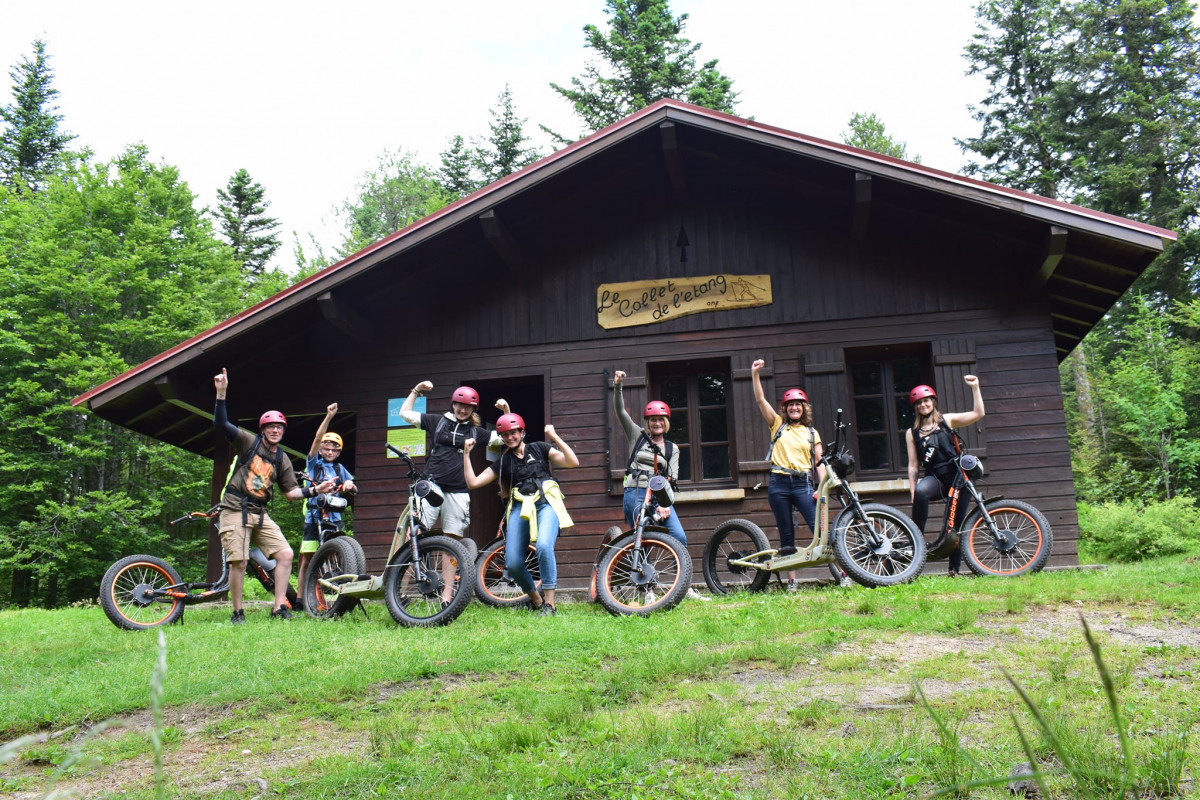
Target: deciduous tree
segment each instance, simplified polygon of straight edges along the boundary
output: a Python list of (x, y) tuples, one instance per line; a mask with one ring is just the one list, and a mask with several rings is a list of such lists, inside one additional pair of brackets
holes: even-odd
[(849, 122), (849, 130), (842, 133), (842, 139), (845, 144), (901, 159), (921, 163), (918, 155), (908, 156), (906, 142), (895, 139), (888, 133), (882, 120), (875, 114), (854, 113)]

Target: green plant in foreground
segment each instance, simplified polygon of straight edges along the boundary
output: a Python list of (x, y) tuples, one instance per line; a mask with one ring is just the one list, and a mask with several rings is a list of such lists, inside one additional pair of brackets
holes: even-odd
[[(1081, 617), (1085, 638), (1100, 677), (1109, 717), (1116, 731), (1119, 747), (1119, 758), (1111, 752), (1103, 738), (1078, 730), (1071, 720), (1054, 716), (1041, 709), (1021, 684), (1005, 669), (1004, 675), (1034, 719), (1042, 739), (1060, 766), (1053, 768), (1040, 767), (1035, 747), (1014, 712), (1011, 719), (1033, 773), (1025, 778), (1035, 780), (1043, 797), (1051, 797), (1047, 780), (1053, 777), (1067, 783), (1065, 790), (1070, 797), (1100, 800), (1124, 800), (1135, 793), (1140, 782), (1153, 798), (1180, 794), (1180, 785), (1187, 754), (1188, 725), (1183, 725), (1174, 736), (1160, 737), (1140, 768), (1135, 759), (1126, 721), (1122, 712), (1112, 674), (1101, 657), (1100, 648), (1086, 620)], [(973, 780), (962, 780), (963, 773), (982, 772), (980, 766), (960, 744), (956, 731), (947, 726), (930, 704), (918, 682), (916, 690), (924, 707), (938, 728), (943, 749), (957, 748), (962, 759), (953, 759), (951, 764), (958, 777), (934, 793), (933, 797), (947, 795), (966, 796), (972, 788), (1003, 785), (1013, 779), (1009, 776), (996, 776)]]

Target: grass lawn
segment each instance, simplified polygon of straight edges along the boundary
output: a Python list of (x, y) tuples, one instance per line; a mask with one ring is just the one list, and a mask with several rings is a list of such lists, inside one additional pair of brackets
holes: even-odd
[[(651, 619), (614, 619), (597, 606), (565, 602), (553, 619), (472, 604), (454, 624), (434, 631), (399, 629), (381, 605), (337, 621), (271, 621), (265, 607), (249, 609), (246, 626), (231, 627), (228, 606), (190, 608), (183, 624), (162, 630), (167, 665), (159, 726), (154, 723), (151, 689), (160, 647), (158, 632), (125, 633), (110, 624), (99, 607), (0, 612), (0, 742), (24, 738), (0, 767), (0, 795), (34, 798), (68, 788), (85, 797), (327, 798), (823, 798), (922, 797), (954, 784), (1006, 775), (1031, 753), (1039, 770), (1073, 769), (1046, 779), (1053, 797), (1121, 797), (1123, 779), (1141, 794), (1190, 789), (1198, 751), (1191, 733), (1200, 705), (1195, 673), (1200, 652), (1200, 565), (1183, 558), (1091, 571), (1047, 573), (1010, 581), (931, 577), (895, 589), (819, 588), (693, 601)], [(1128, 771), (1102, 681), (1081, 629), (1085, 617), (1099, 645), (1128, 735)], [(1024, 687), (1042, 717), (1040, 725), (1005, 677), (1005, 671)], [(971, 788), (958, 796), (1012, 797), (1002, 785)], [(162, 778), (156, 778), (154, 738), (161, 742)]]

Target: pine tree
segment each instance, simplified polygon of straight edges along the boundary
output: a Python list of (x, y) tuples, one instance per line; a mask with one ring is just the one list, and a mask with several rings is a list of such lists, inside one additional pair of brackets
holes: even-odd
[(11, 71), (13, 104), (0, 109), (0, 117), (6, 126), (0, 139), (0, 178), (9, 186), (24, 185), (35, 191), (43, 186), (46, 176), (59, 165), (68, 145), (76, 137), (59, 129), (62, 116), (55, 113), (58, 109), (54, 102), (59, 92), (51, 86), (54, 74), (49, 65), (44, 42), (39, 38), (33, 42), (33, 55), (14, 66)]
[(524, 134), (523, 126), (526, 120), (517, 117), (510, 88), (507, 84), (498, 98), (497, 106), (491, 110), (490, 133), (485, 144), (475, 147), (474, 164), (479, 173), (483, 175), (485, 183), (489, 183), (513, 173), (539, 159), (542, 155), (534, 148), (525, 147), (530, 138)]
[(278, 235), (272, 232), (279, 226), (277, 218), (265, 216), (271, 202), (264, 200), (265, 190), (259, 183), (253, 181), (247, 170), (241, 168), (229, 178), (226, 190), (218, 189), (217, 194), (220, 201), (218, 208), (220, 228), (246, 273), (252, 282), (261, 278), (269, 261), (279, 249), (281, 245)]
[(978, 137), (956, 140), (964, 151), (978, 153), (985, 162), (968, 164), (967, 172), (993, 182), (1053, 198), (1059, 197), (1061, 187), (1071, 177), (1069, 129), (1064, 126), (1064, 117), (1071, 112), (1061, 82), (1064, 72), (1062, 61), (1066, 23), (1059, 0), (985, 0), (975, 8), (979, 26), (965, 52), (970, 65), (968, 74), (983, 74), (989, 85), (988, 93), (978, 106), (969, 107), (982, 128)]
[[(572, 77), (570, 89), (551, 82), (551, 87), (570, 102), (591, 133), (663, 98), (673, 98), (725, 112), (733, 112), (737, 95), (732, 89), (732, 80), (719, 71), (717, 59), (696, 67), (696, 53), (702, 46), (682, 37), (688, 14), (672, 17), (668, 0), (606, 0), (609, 28), (607, 35), (594, 25), (584, 25), (585, 47), (593, 49), (599, 58), (586, 64), (583, 77)], [(550, 133), (565, 143), (565, 137)]]
[(484, 184), (475, 177), (475, 164), (472, 151), (468, 148), (463, 137), (457, 134), (451, 139), (448, 149), (440, 153), (441, 165), (436, 175), (436, 180), (448, 196), (455, 198), (464, 197), (474, 192)]

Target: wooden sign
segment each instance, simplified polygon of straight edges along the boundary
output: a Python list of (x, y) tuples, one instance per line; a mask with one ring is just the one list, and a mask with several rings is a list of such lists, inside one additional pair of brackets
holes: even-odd
[(771, 275), (721, 275), (602, 284), (597, 288), (597, 304), (598, 324), (605, 329), (651, 324), (691, 314), (768, 305), (772, 303)]

